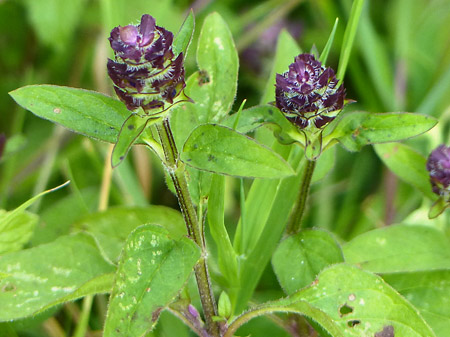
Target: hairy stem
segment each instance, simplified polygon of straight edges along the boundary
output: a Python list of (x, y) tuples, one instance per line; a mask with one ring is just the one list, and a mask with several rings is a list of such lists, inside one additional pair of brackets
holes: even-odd
[(316, 160), (307, 160), (303, 175), (302, 181), (298, 197), (292, 214), (288, 225), (286, 231), (287, 234), (294, 234), (300, 231), (301, 227), (301, 221), (305, 210), (306, 202), (308, 197), (311, 181), (314, 171), (316, 164)]
[(195, 266), (194, 270), (204, 313), (207, 330), (213, 337), (220, 337), (220, 332), (218, 324), (212, 318), (217, 315), (217, 311), (207, 266), (206, 259), (207, 254), (205, 242), (203, 236), (198, 220), (194, 205), (191, 198), (188, 188), (185, 165), (178, 159), (178, 152), (171, 130), (168, 119), (164, 119), (162, 123), (156, 125), (164, 153), (165, 159), (164, 163), (174, 185), (180, 208), (186, 224), (189, 237), (202, 249), (202, 256)]

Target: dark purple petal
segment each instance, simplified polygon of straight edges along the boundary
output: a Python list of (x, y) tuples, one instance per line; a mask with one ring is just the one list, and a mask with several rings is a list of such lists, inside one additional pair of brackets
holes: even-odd
[[(291, 121), (301, 128), (307, 127), (313, 125), (317, 128), (323, 127), (335, 118), (336, 112), (343, 108), (345, 95), (345, 90), (342, 85), (338, 88), (336, 88), (338, 81), (335, 76), (334, 71), (330, 68), (325, 68), (313, 55), (307, 54), (300, 54), (295, 58), (293, 63), (289, 67), (288, 71), (283, 74), (276, 74), (276, 106), (283, 112), (288, 115)], [(331, 111), (334, 114), (328, 116)], [(294, 118), (290, 116), (298, 115)]]
[(145, 46), (153, 41), (154, 36), (155, 24), (155, 19), (151, 16), (147, 14), (146, 14), (141, 17), (141, 22), (139, 27), (139, 31), (142, 37), (141, 36), (140, 47)]
[(130, 25), (123, 27), (119, 27), (119, 35), (122, 42), (129, 45), (134, 46), (137, 44), (138, 40), (138, 31), (136, 27), (132, 25)]

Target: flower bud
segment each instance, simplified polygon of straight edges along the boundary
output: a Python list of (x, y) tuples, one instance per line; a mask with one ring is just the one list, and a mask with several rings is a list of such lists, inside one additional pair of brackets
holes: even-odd
[(141, 107), (147, 112), (152, 109), (164, 109), (166, 103), (173, 104), (174, 100), (182, 91), (185, 86), (183, 58), (182, 52), (175, 57), (172, 50), (173, 34), (161, 27), (155, 25), (155, 19), (151, 16), (146, 14), (142, 16), (140, 24), (115, 27), (111, 32), (109, 40), (115, 55), (115, 60), (108, 59), (107, 67), (108, 73), (114, 84), (114, 88), (118, 96), (126, 105), (129, 110), (134, 110)]
[(276, 75), (276, 106), (285, 114), (286, 118), (296, 125), (301, 130), (313, 128), (320, 129), (333, 120), (342, 109), (344, 105), (345, 91), (343, 85), (337, 87), (338, 81), (335, 76), (333, 69), (324, 67), (312, 54), (300, 54), (295, 58), (293, 63), (289, 66), (289, 70), (285, 73)]
[(426, 167), (429, 172), (430, 180), (432, 187), (433, 192), (443, 198), (445, 202), (450, 202), (450, 147), (446, 147), (445, 145), (441, 145), (434, 150), (433, 150), (428, 158), (427, 162)]

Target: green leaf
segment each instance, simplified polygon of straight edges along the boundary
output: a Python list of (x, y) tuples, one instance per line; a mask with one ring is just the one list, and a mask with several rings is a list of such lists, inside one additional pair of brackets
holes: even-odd
[(265, 147), (254, 140), (231, 129), (222, 126), (211, 124), (198, 126), (192, 133), (186, 142), (181, 155), (181, 159), (189, 165), (199, 169), (234, 176), (260, 178), (279, 178), (289, 176), (294, 174), (294, 172), (287, 162), (280, 156), (270, 149)]
[(193, 10), (191, 10), (183, 23), (174, 39), (173, 46), (173, 50), (175, 55), (183, 53), (184, 58), (186, 58), (186, 54), (189, 46), (194, 34), (195, 26), (195, 20)]
[(17, 103), (37, 116), (63, 126), (74, 132), (80, 133), (89, 137), (111, 143), (115, 143), (122, 125), (130, 113), (122, 102), (110, 97), (97, 92), (74, 88), (49, 85), (30, 85), (15, 90), (9, 93)]
[(313, 184), (327, 176), (327, 175), (333, 168), (335, 164), (336, 158), (336, 149), (328, 149), (327, 151), (323, 151), (319, 157), (316, 161), (316, 166), (314, 170), (313, 175), (311, 182), (311, 184)]
[(436, 200), (437, 196), (432, 191), (429, 179), (429, 174), (426, 168), (426, 158), (407, 145), (399, 143), (392, 143), (390, 144), (378, 144), (374, 146), (374, 148), (378, 156), (389, 169), (405, 182), (410, 184), (418, 189), (431, 200)]
[[(414, 337), (432, 337), (436, 335), (418, 313), (416, 309), (378, 276), (347, 264), (338, 264), (325, 269), (311, 286), (298, 292), (287, 300), (296, 301), (304, 301), (327, 314), (344, 332), (344, 336), (383, 336)], [(387, 334), (392, 328), (394, 333)]]
[(286, 238), (281, 242), (272, 257), (272, 263), (274, 271), (282, 287), (288, 295), (293, 293), (308, 285), (316, 278), (320, 271), (332, 264), (339, 263), (344, 261), (342, 252), (340, 247), (336, 241), (328, 232), (321, 230), (307, 230)]
[(180, 212), (168, 207), (162, 206), (151, 205), (147, 207), (116, 207), (110, 208), (106, 211), (92, 214), (85, 217), (74, 224), (75, 228), (87, 231), (95, 237), (102, 252), (106, 256), (108, 260), (116, 263), (127, 238), (134, 229), (144, 224), (157, 224), (162, 226), (169, 231), (170, 235), (175, 238), (179, 238), (187, 234), (184, 222)]
[(118, 135), (117, 141), (115, 145), (113, 150), (111, 159), (112, 167), (116, 167), (125, 159), (126, 155), (131, 147), (136, 141), (142, 133), (147, 126), (156, 122), (161, 119), (157, 118), (149, 118), (133, 113), (126, 119), (121, 128)]
[(446, 337), (450, 329), (450, 301), (448, 301), (448, 294), (450, 294), (450, 270), (437, 270), (431, 271), (405, 273), (396, 273), (383, 275), (383, 279), (393, 287), (411, 303), (417, 308), (423, 317), (432, 328), (438, 337)]
[(212, 13), (205, 18), (198, 42), (197, 57), (197, 61), (203, 83), (199, 83), (196, 92), (190, 92), (194, 101), (200, 106), (202, 115), (205, 115), (204, 122), (220, 122), (227, 114), (231, 108), (236, 94), (238, 69), (239, 63), (237, 51), (230, 31), (226, 23), (218, 13)]
[(336, 76), (341, 82), (344, 78), (344, 77), (350, 56), (356, 34), (359, 21), (364, 1), (365, 0), (355, 0), (352, 6), (348, 23), (347, 23), (345, 31), (342, 45), (340, 55), (338, 70)]
[(265, 104), (275, 100), (275, 89), (274, 89), (276, 74), (281, 73), (288, 71), (289, 66), (294, 60), (294, 58), (302, 52), (294, 38), (284, 29), (279, 33), (277, 44), (275, 58), (273, 66), (262, 97), (260, 103)]
[(429, 116), (412, 113), (380, 113), (358, 112), (344, 113), (341, 118), (338, 118), (334, 124), (334, 129), (331, 133), (327, 133), (323, 140), (324, 146), (332, 139), (336, 139), (346, 148), (350, 151), (359, 151), (364, 145), (399, 141), (419, 135), (429, 130), (436, 125), (437, 120)]
[(66, 186), (69, 182), (65, 183), (52, 189), (47, 190), (28, 200), (14, 210), (7, 212), (3, 210), (0, 210), (0, 254), (15, 251), (21, 249), (25, 243), (27, 243), (33, 234), (34, 229), (38, 219), (37, 215), (32, 214), (25, 211), (31, 204), (44, 195)]
[(131, 233), (123, 250), (116, 277), (115, 284), (110, 299), (104, 332), (104, 337), (119, 336), (143, 336), (154, 327), (158, 318), (160, 311), (172, 301), (186, 282), (200, 256), (200, 251), (194, 242), (185, 237), (175, 241), (169, 237), (169, 232), (163, 228), (156, 225), (143, 225)]
[(19, 250), (29, 241), (32, 235), (39, 218), (37, 215), (24, 211), (16, 213), (13, 217), (10, 217), (8, 221), (4, 221), (4, 220), (9, 212), (0, 209), (0, 254), (2, 254)]
[(99, 292), (109, 291), (107, 277), (103, 275), (114, 271), (114, 267), (103, 259), (93, 238), (86, 234), (80, 233), (75, 235), (61, 237), (53, 242), (29, 249), (0, 256), (0, 269), (6, 273), (5, 277), (0, 278), (0, 321), (6, 321), (26, 317), (68, 300)]
[(210, 233), (217, 247), (218, 253), (218, 262), (219, 268), (223, 275), (228, 280), (228, 286), (238, 286), (238, 271), (236, 254), (230, 240), (224, 221), (225, 176), (213, 175), (211, 185), (211, 191), (208, 200), (208, 210), (207, 215)]
[(422, 226), (415, 226), (396, 225), (370, 231), (354, 238), (343, 246), (344, 257), (347, 262), (358, 264), (363, 268), (378, 273), (383, 273), (417, 271), (450, 268), (450, 242), (444, 233), (432, 227)]
[(334, 40), (336, 30), (338, 25), (339, 19), (340, 18), (336, 18), (336, 19), (331, 32), (328, 40), (321, 54), (320, 55), (319, 61), (323, 64), (326, 64), (329, 53)]

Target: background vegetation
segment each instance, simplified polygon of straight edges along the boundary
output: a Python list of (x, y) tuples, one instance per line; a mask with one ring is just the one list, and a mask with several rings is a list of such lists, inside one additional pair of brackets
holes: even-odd
[[(124, 163), (111, 173), (108, 156), (111, 146), (76, 135), (38, 118), (22, 109), (8, 96), (8, 92), (24, 85), (46, 83), (90, 89), (112, 94), (112, 87), (106, 75), (106, 58), (111, 57), (107, 38), (112, 27), (138, 21), (143, 13), (150, 13), (160, 25), (176, 33), (190, 7), (194, 8), (197, 27), (201, 27), (203, 17), (216, 10), (224, 17), (231, 29), (240, 54), (239, 84), (235, 110), (245, 98), (247, 107), (258, 104), (265, 88), (273, 60), (277, 37), (281, 29), (287, 29), (306, 52), (315, 46), (322, 51), (337, 16), (341, 20), (327, 64), (336, 68), (344, 29), (351, 7), (352, 0), (320, 0), (314, 1), (288, 0), (246, 1), (236, 0), (204, 1), (172, 0), (151, 1), (145, 0), (2, 0), (0, 6), (0, 131), (6, 135), (6, 148), (0, 162), (0, 208), (10, 210), (42, 191), (70, 179), (71, 186), (48, 195), (29, 209), (39, 215), (39, 222), (28, 246), (34, 246), (51, 241), (74, 230), (73, 225), (78, 219), (92, 212), (116, 205), (143, 206), (150, 204), (178, 207), (176, 200), (166, 186), (161, 165), (146, 151), (135, 147)], [(351, 108), (374, 112), (405, 111), (427, 114), (439, 119), (440, 123), (430, 133), (405, 142), (424, 156), (441, 143), (450, 144), (450, 4), (447, 0), (366, 0), (345, 82), (348, 97), (357, 101)], [(350, 153), (338, 147), (334, 168), (324, 179), (313, 185), (309, 211), (304, 224), (332, 230), (340, 240), (347, 240), (368, 230), (400, 222), (428, 224), (444, 229), (450, 237), (450, 218), (448, 213), (430, 222), (426, 216), (430, 204), (416, 188), (397, 178), (394, 173), (400, 166), (385, 167), (375, 147), (368, 146), (358, 153)], [(80, 305), (76, 302), (63, 306), (53, 318), (54, 311), (14, 324), (20, 336), (69, 336), (79, 319)], [(242, 336), (252, 330), (254, 336), (283, 335), (282, 331), (266, 317), (252, 321), (241, 332)], [(239, 182), (228, 179), (227, 222), (234, 225), (239, 215)], [(188, 336), (187, 329), (166, 314), (154, 335), (161, 336)], [(257, 290), (262, 300), (282, 293), (273, 273), (269, 267)], [(106, 298), (98, 297), (90, 319), (91, 334), (101, 329)], [(187, 58), (187, 75), (195, 71), (195, 39)]]

